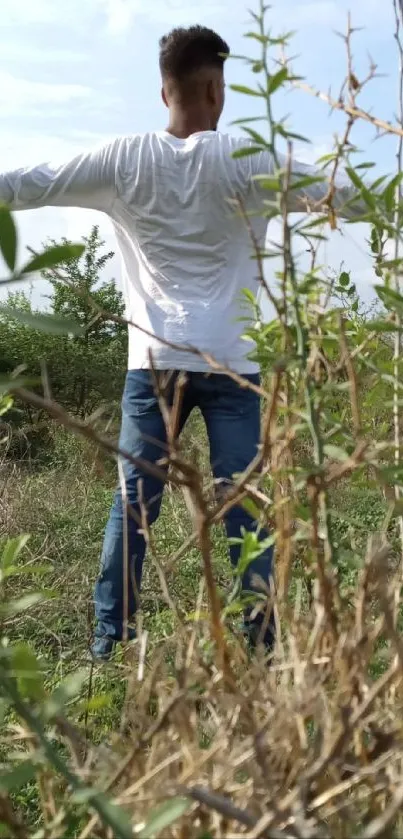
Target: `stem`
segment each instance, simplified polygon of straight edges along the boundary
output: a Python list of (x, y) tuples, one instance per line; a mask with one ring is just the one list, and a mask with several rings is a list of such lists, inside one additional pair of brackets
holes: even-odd
[[(303, 389), (308, 425), (313, 446), (314, 462), (319, 472), (323, 469), (324, 461), (323, 443), (317, 409), (315, 403), (315, 392), (312, 379), (308, 367), (309, 348), (307, 343), (299, 297), (298, 286), (291, 242), (291, 230), (288, 220), (288, 191), (291, 179), (292, 145), (288, 141), (288, 154), (286, 171), (282, 178), (281, 205), (281, 212), (283, 224), (283, 250), (284, 266), (283, 287), (284, 305), (287, 306), (287, 284), (291, 290), (291, 310), (297, 337), (297, 355), (303, 380)], [(326, 487), (321, 486), (310, 496), (315, 498), (315, 503), (320, 509), (325, 536), (325, 560), (334, 565), (334, 549), (331, 528), (331, 518), (328, 507)], [(333, 599), (331, 583), (327, 576), (324, 564), (320, 576), (323, 582), (321, 586), (323, 601), (330, 607), (326, 609), (333, 630), (335, 630), (336, 620), (332, 604)], [(275, 141), (276, 133), (270, 95), (266, 93), (266, 113), (272, 137), (272, 154), (277, 169), (281, 169)], [(267, 41), (263, 40), (262, 63), (267, 92), (270, 78), (267, 56)], [(263, 39), (265, 38), (265, 6), (263, 0), (260, 0), (259, 31)], [(324, 562), (320, 549), (319, 539), (312, 537), (318, 565)], [(283, 316), (286, 323), (287, 317)]]
[[(393, 404), (394, 438), (394, 453), (395, 465), (399, 467), (401, 446), (400, 430), (399, 393), (400, 378), (399, 373), (399, 366), (401, 354), (401, 329), (402, 321), (400, 313), (396, 309), (395, 318), (397, 327), (394, 342), (394, 362), (393, 375), (394, 381)], [(403, 47), (401, 37), (401, 27), (402, 9), (401, 0), (393, 0), (396, 27), (395, 34), (399, 60), (398, 103), (398, 115), (399, 123), (403, 128)], [(396, 188), (395, 201), (396, 206), (394, 224), (395, 229), (394, 246), (394, 258), (397, 262), (399, 256), (399, 247), (401, 220), (400, 204), (401, 200), (401, 185), (399, 177)], [(398, 139), (396, 156), (397, 160), (397, 172), (401, 176), (403, 159), (403, 138), (401, 134)], [(399, 516), (399, 528), (402, 572), (403, 570), (403, 516)], [(400, 294), (400, 282), (399, 267), (397, 266), (394, 272), (394, 281), (395, 291)], [(396, 483), (394, 489), (396, 502), (401, 499), (401, 487)]]
[(262, 38), (262, 57), (261, 59), (266, 86), (265, 96), (267, 121), (272, 133), (272, 138), (271, 149), (276, 167), (281, 169), (278, 156), (274, 141), (275, 133), (273, 130), (274, 124), (274, 120), (271, 103), (271, 96), (267, 94), (269, 80), (271, 75), (269, 69), (267, 57), (267, 42), (264, 40), (266, 35), (265, 28), (265, 18), (266, 8), (264, 0), (260, 0), (259, 27), (259, 33)]

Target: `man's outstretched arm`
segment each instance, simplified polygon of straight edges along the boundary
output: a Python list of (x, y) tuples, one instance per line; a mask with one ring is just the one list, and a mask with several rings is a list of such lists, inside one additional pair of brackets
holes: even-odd
[(76, 207), (94, 209), (109, 213), (116, 197), (117, 169), (121, 140), (116, 140), (92, 152), (79, 155), (62, 165), (42, 164), (32, 168), (18, 169), (0, 175), (0, 203), (6, 204), (13, 210), (33, 209), (48, 206)]

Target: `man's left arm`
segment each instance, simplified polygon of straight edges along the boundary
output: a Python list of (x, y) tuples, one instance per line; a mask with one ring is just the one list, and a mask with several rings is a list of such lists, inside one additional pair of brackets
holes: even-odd
[[(330, 205), (341, 218), (348, 219), (356, 218), (364, 214), (368, 208), (358, 191), (344, 178), (338, 177), (330, 189), (329, 181), (323, 171), (314, 166), (292, 160), (291, 175), (287, 192), (287, 204), (289, 212), (293, 213), (316, 212), (326, 212)], [(258, 206), (271, 192), (264, 189), (265, 176), (272, 177), (275, 172), (275, 164), (273, 155), (268, 152), (261, 152), (250, 157), (252, 172), (252, 198)], [(277, 159), (283, 173), (287, 170), (288, 160), (284, 155), (278, 154)]]

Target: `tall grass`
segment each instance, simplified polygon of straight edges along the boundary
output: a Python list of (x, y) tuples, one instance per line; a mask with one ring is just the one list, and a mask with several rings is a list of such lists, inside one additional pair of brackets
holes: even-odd
[[(118, 453), (114, 435), (103, 430), (101, 421), (84, 423), (35, 390), (22, 378), (0, 380), (7, 410), (10, 394), (48, 412), (64, 430), (55, 432), (53, 465), (34, 470), (4, 462), (1, 516), (4, 543), (1, 570), (0, 688), (3, 714), (0, 820), (10, 835), (56, 837), (213, 837), (398, 836), (403, 803), (401, 546), (402, 484), (400, 425), (401, 242), (400, 157), (394, 177), (370, 183), (366, 171), (354, 166), (349, 136), (357, 118), (383, 131), (403, 137), (402, 123), (391, 125), (360, 108), (359, 95), (374, 76), (374, 67), (362, 81), (353, 72), (351, 24), (346, 33), (347, 74), (340, 97), (331, 103), (346, 114), (346, 130), (324, 163), (329, 187), (315, 219), (292, 221), (288, 213), (294, 136), (276, 117), (276, 94), (283, 86), (308, 86), (295, 76), (287, 59), (288, 39), (268, 35), (264, 6), (252, 18), (259, 55), (245, 58), (257, 73), (253, 94), (265, 110), (267, 125), (263, 135), (245, 120), (244, 127), (258, 149), (286, 149), (286, 166), (279, 166), (268, 181), (267, 217), (282, 220), (281, 267), (276, 283), (267, 284), (263, 253), (254, 253), (262, 291), (269, 296), (277, 316), (269, 323), (262, 321), (257, 300), (249, 298), (251, 317), (246, 329), (265, 372), (262, 388), (263, 431), (260, 455), (245, 474), (237, 477), (224, 503), (246, 503), (258, 520), (274, 528), (277, 548), (276, 588), (263, 581), (255, 609), (275, 612), (277, 644), (269, 663), (261, 649), (252, 658), (237, 624), (242, 605), (230, 582), (225, 540), (220, 527), (225, 504), (215, 500), (212, 481), (206, 473), (206, 451), (198, 417), (180, 446), (173, 441), (168, 452), (170, 480), (160, 520), (151, 535), (144, 523), (150, 554), (136, 642), (125, 646), (109, 667), (98, 669), (85, 662), (92, 631), (91, 592), (115, 477), (110, 465)], [(368, 318), (361, 317), (353, 280), (347, 272), (328, 278), (317, 263), (318, 237), (332, 235), (341, 205), (335, 201), (335, 184), (343, 166), (364, 211), (354, 219), (367, 221), (382, 313)], [(310, 271), (302, 271), (297, 256), (302, 241), (311, 251)], [(12, 247), (6, 252), (13, 281), (19, 278)], [(161, 392), (160, 403), (170, 430), (174, 421)], [(9, 237), (14, 235), (11, 215), (1, 215)], [(400, 44), (400, 8), (396, 5), (396, 41)], [(395, 241), (394, 260), (387, 256), (386, 242)]]

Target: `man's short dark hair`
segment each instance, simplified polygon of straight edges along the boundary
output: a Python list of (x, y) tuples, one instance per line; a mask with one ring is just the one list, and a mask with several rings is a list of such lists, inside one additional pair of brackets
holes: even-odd
[(217, 33), (210, 29), (199, 25), (195, 25), (188, 28), (176, 28), (160, 39), (160, 69), (163, 78), (170, 78), (179, 83), (185, 80), (192, 73), (203, 68), (212, 67), (223, 68), (225, 59), (229, 52), (229, 46)]

